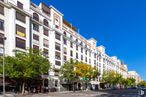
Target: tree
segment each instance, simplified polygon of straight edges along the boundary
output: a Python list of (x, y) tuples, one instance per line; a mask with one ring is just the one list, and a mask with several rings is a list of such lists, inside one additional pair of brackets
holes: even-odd
[[(67, 81), (68, 84), (71, 84), (75, 79), (74, 67), (75, 63), (73, 60), (68, 60), (70, 61), (65, 62), (65, 64), (61, 66), (60, 71), (60, 75), (61, 73), (60, 79), (63, 80)], [(69, 85), (68, 88), (69, 90)]]
[(81, 62), (77, 62), (75, 65), (75, 69), (76, 68), (74, 72), (75, 72), (76, 76), (78, 76), (80, 78), (84, 78), (86, 80), (90, 81), (92, 79), (96, 78), (100, 75), (97, 69), (97, 68), (91, 66), (91, 65)]
[(34, 50), (33, 49), (29, 49), (28, 52), (19, 52), (15, 54), (17, 55), (13, 56), (7, 56), (5, 59), (5, 67), (6, 67), (5, 69), (6, 73), (10, 78), (14, 78), (21, 79), (22, 81), (22, 94), (24, 94), (24, 90), (26, 82), (28, 79), (33, 78), (39, 76), (40, 76), (45, 73), (48, 73), (48, 71), (50, 68), (50, 64), (47, 58), (43, 57), (40, 51), (34, 53)]
[(92, 66), (82, 62), (74, 62), (73, 60), (69, 60), (71, 61), (67, 61), (64, 65), (62, 65), (60, 70), (61, 76), (60, 78), (68, 81), (68, 83), (71, 83), (76, 81), (76, 82), (81, 80), (84, 81), (89, 81), (94, 78), (98, 78), (96, 77), (99, 76), (99, 71), (98, 73), (97, 68), (93, 68)]
[(138, 86), (142, 86), (146, 87), (146, 81), (141, 81), (138, 85)]
[(137, 81), (133, 78), (128, 78), (129, 82), (129, 86), (134, 86), (135, 85), (135, 81)]
[(111, 86), (112, 84), (112, 86), (123, 83), (121, 82), (123, 78), (122, 79), (122, 75), (113, 71), (106, 71), (108, 72), (104, 72), (102, 76), (102, 82), (107, 83)]
[(65, 79), (69, 81), (67, 82), (71, 82), (74, 78), (74, 61), (70, 61), (72, 60), (65, 62), (65, 64), (61, 66), (60, 72), (61, 76), (60, 77), (61, 79)]

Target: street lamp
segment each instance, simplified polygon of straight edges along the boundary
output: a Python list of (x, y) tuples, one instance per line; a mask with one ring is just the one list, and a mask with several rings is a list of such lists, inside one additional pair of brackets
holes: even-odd
[(5, 61), (5, 42), (6, 38), (7, 37), (1, 36), (1, 38), (3, 42), (3, 97), (5, 97), (5, 65), (4, 67)]

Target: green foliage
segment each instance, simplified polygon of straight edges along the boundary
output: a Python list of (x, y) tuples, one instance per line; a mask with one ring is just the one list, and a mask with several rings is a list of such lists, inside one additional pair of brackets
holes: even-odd
[(98, 68), (95, 68), (88, 64), (81, 62), (77, 62), (75, 65), (76, 70), (74, 71), (78, 77), (83, 78), (85, 78), (89, 80), (96, 78), (100, 75), (97, 69)]
[(48, 59), (47, 59), (43, 57), (42, 56), (41, 54), (37, 53), (32, 53), (34, 52), (30, 49), (27, 53), (21, 52), (15, 54), (17, 55), (13, 56), (9, 56), (5, 57), (5, 70), (7, 75), (11, 78), (21, 78), (23, 79), (32, 78), (42, 74), (47, 73), (50, 67), (50, 63), (49, 63)]
[(146, 87), (146, 81), (142, 81), (137, 85)]
[[(24, 84), (27, 79), (34, 78), (40, 76), (45, 73), (48, 73), (48, 71), (50, 68), (50, 64), (47, 58), (46, 58), (42, 56), (40, 51), (38, 51), (34, 53), (34, 50), (33, 49), (29, 49), (28, 52), (24, 53), (26, 52), (17, 52), (15, 56), (6, 56), (5, 59), (5, 73), (8, 77), (13, 78), (21, 79), (23, 83), (24, 86), (26, 84)], [(0, 65), (0, 72), (2, 75), (2, 65)], [(0, 63), (2, 64), (2, 56), (0, 59)]]
[(75, 76), (74, 70), (74, 66), (75, 62), (72, 60), (67, 61), (64, 65), (61, 66), (60, 72), (61, 76), (60, 77), (61, 79), (65, 79), (66, 80), (70, 83), (74, 80)]
[(122, 75), (117, 73), (113, 71), (107, 71), (109, 72), (104, 72), (102, 76), (102, 82), (108, 83), (113, 85), (117, 84), (121, 84), (123, 82), (121, 82), (123, 78), (122, 79)]
[(97, 68), (90, 67), (92, 66), (87, 64), (86, 64), (82, 62), (74, 62), (73, 60), (69, 60), (71, 61), (68, 61), (62, 66), (60, 70), (61, 76), (61, 78), (69, 81), (70, 82), (77, 80), (79, 80), (84, 79), (85, 81), (85, 79), (89, 81), (90, 80), (94, 78), (98, 78), (96, 77), (100, 75), (97, 69)]

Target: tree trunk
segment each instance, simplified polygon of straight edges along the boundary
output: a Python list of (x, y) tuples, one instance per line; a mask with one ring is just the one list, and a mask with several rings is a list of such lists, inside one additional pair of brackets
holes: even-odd
[(22, 96), (25, 92), (25, 82), (23, 82), (22, 85)]

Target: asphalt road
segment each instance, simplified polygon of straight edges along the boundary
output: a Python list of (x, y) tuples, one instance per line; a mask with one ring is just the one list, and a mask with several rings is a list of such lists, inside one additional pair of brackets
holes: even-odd
[(138, 89), (123, 89), (121, 90), (113, 90), (103, 91), (107, 94), (102, 94), (98, 96), (95, 97), (139, 97), (138, 94)]
[(83, 91), (71, 92), (73, 91), (69, 92), (57, 92), (45, 94), (33, 94), (22, 96), (23, 95), (8, 96), (9, 97), (139, 97), (138, 94), (138, 90), (136, 89), (127, 89), (123, 90), (111, 90), (97, 91), (96, 92), (90, 91)]

